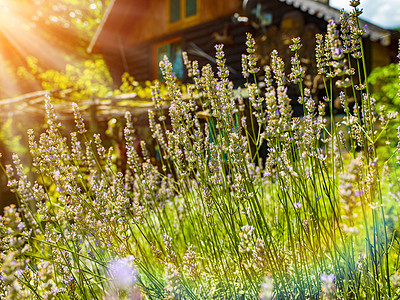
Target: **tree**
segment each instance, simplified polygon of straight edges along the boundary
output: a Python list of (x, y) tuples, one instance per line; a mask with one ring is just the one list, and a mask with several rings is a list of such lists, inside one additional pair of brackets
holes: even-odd
[(385, 105), (391, 108), (395, 108), (397, 112), (400, 111), (400, 99), (397, 95), (400, 89), (399, 66), (398, 64), (393, 63), (384, 67), (380, 67), (373, 70), (370, 75), (368, 79), (373, 86), (373, 96), (377, 101), (378, 105)]
[[(14, 1), (10, 0), (0, 2), (0, 66), (8, 65), (7, 69), (3, 67), (0, 82), (1, 91), (0, 97), (7, 97), (22, 93), (40, 89), (40, 85), (30, 76), (31, 80), (27, 80), (27, 72), (22, 72), (22, 67), (29, 71), (29, 62), (26, 58), (32, 56), (37, 58), (37, 66), (44, 71), (53, 69), (59, 71), (64, 69), (67, 64), (73, 65), (78, 68), (84, 68), (85, 61), (90, 58), (85, 50), (100, 22), (106, 8), (111, 0), (60, 0), (56, 2), (43, 0), (24, 0)], [(23, 80), (18, 80), (17, 73), (24, 74)], [(9, 82), (19, 83), (10, 86)], [(94, 61), (100, 58), (95, 56)]]

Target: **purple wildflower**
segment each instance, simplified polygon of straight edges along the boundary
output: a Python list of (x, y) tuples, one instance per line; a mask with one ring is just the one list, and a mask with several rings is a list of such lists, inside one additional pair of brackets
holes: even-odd
[(114, 260), (109, 263), (108, 268), (111, 280), (117, 288), (126, 289), (130, 288), (135, 284), (137, 275), (136, 271), (131, 262), (134, 259), (128, 258), (118, 259)]

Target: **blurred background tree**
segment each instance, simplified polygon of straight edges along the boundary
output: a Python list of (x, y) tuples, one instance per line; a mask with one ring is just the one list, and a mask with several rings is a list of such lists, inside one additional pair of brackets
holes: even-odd
[[(372, 87), (372, 96), (376, 101), (378, 109), (382, 111), (385, 110), (391, 110), (396, 112), (400, 112), (400, 97), (398, 96), (400, 92), (400, 79), (399, 75), (400, 69), (400, 63), (392, 63), (383, 67), (379, 67), (372, 70), (368, 78), (368, 82)], [(388, 159), (391, 155), (391, 151), (397, 144), (398, 127), (400, 126), (400, 122), (397, 118), (390, 123), (390, 127), (385, 131), (386, 141), (385, 147), (378, 147), (378, 156)], [(400, 31), (400, 29), (396, 30)]]
[(31, 11), (35, 13), (30, 16), (33, 25), (41, 30), (47, 39), (52, 40), (55, 36), (55, 41), (63, 47), (67, 49), (71, 47), (76, 51), (78, 55), (87, 56), (85, 49), (89, 43), (103, 16), (104, 12), (110, 1), (111, 0), (60, 0), (56, 2), (44, 0), (22, 0), (29, 3), (33, 6)]
[(400, 111), (400, 97), (397, 97), (400, 88), (399, 69), (399, 64), (392, 63), (384, 67), (375, 68), (371, 73), (368, 79), (370, 84), (372, 84), (373, 88), (373, 96), (377, 101), (378, 105), (384, 105), (391, 109), (395, 109), (396, 111)]
[[(386, 66), (375, 68), (370, 74), (368, 78), (368, 82), (372, 85), (373, 89), (373, 96), (377, 102), (378, 107), (384, 105), (384, 106), (393, 110), (400, 112), (400, 99), (397, 95), (400, 91), (400, 79), (399, 75), (400, 69), (400, 64), (392, 63)], [(400, 32), (400, 28), (395, 29)], [(399, 53), (398, 59), (400, 59), (400, 55)]]
[[(111, 0), (61, 0), (57, 1), (37, 0), (25, 0), (13, 1), (0, 1), (0, 98), (12, 97), (24, 93), (47, 88), (51, 75), (51, 70), (67, 73), (71, 71), (77, 75), (77, 70), (91, 69), (94, 65), (100, 67), (105, 66), (100, 57), (87, 54), (86, 48), (102, 18), (105, 10)], [(110, 79), (107, 72), (101, 73), (100, 69), (99, 77), (105, 75), (102, 83), (106, 84)], [(56, 81), (58, 76), (53, 76)], [(40, 75), (45, 71), (46, 75)]]

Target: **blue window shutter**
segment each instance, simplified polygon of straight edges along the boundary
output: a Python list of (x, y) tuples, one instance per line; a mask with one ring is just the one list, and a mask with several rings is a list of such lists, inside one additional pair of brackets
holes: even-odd
[[(170, 60), (170, 46), (168, 43), (157, 48), (157, 63), (158, 63), (163, 60), (164, 56), (167, 56)], [(163, 79), (162, 72), (159, 66), (157, 66), (158, 72), (158, 79), (161, 80)]]

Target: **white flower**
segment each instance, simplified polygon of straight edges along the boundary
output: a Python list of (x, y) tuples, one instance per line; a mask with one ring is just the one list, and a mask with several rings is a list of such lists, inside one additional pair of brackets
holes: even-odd
[(111, 261), (108, 266), (108, 270), (112, 281), (115, 287), (125, 290), (132, 287), (136, 282), (136, 278), (137, 274), (136, 270), (133, 266), (133, 262), (134, 258), (130, 256), (129, 257), (115, 260)]

